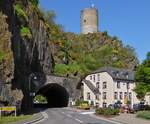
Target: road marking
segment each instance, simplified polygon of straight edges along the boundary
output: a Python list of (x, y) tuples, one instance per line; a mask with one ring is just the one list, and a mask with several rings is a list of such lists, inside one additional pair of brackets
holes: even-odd
[(48, 114), (45, 112), (41, 112), (45, 119), (49, 118), (48, 117)]
[(83, 113), (79, 113), (84, 115), (89, 114), (94, 114), (96, 112), (81, 112)]
[(71, 117), (72, 117), (72, 116), (68, 114), (65, 116)]
[(82, 124), (84, 122), (80, 120), (78, 120), (80, 119), (75, 118), (75, 120)]
[(34, 122), (33, 123), (34, 120), (29, 122), (23, 123), (26, 124), (37, 124), (46, 120), (47, 118), (48, 120), (48, 114), (45, 112), (41, 112), (41, 113), (43, 117), (41, 120)]
[(62, 114), (65, 114), (65, 112), (62, 112)]

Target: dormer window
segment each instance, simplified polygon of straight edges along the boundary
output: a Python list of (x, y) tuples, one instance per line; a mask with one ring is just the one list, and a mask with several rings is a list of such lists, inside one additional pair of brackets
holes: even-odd
[(128, 72), (126, 75), (127, 80), (129, 77)]
[(92, 76), (90, 76), (90, 80), (92, 80)]
[(93, 80), (95, 83), (96, 78), (95, 80), (95, 75), (93, 75)]
[(117, 78), (119, 76), (119, 72), (117, 70), (116, 74)]
[(100, 74), (98, 74), (97, 77), (98, 81), (100, 81)]

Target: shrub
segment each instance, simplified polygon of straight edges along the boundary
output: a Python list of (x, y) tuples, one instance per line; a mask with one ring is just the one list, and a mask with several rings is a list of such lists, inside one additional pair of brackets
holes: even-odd
[(114, 114), (114, 115), (118, 115), (120, 111), (118, 108), (113, 110)]
[(150, 111), (141, 111), (137, 113), (136, 117), (140, 118), (149, 119), (150, 121)]
[(27, 22), (28, 18), (28, 17), (26, 13), (22, 8), (20, 4), (16, 4), (14, 7), (15, 12), (20, 19), (25, 19)]
[(104, 113), (104, 109), (102, 108), (98, 108), (100, 109), (96, 109), (96, 114), (103, 115)]
[(114, 110), (110, 108), (105, 108), (104, 111), (104, 115), (114, 115)]
[(150, 106), (148, 105), (144, 105), (144, 110), (150, 110)]
[(105, 116), (112, 115), (118, 115), (119, 113), (119, 109), (115, 109), (107, 108), (98, 108), (100, 109), (96, 109), (96, 114), (101, 115), (107, 115)]
[(41, 95), (36, 95), (34, 99), (35, 102), (42, 103), (47, 103), (47, 101), (46, 97), (45, 97)]
[(39, 4), (39, 0), (30, 0), (31, 3), (36, 6)]
[(20, 33), (22, 37), (32, 38), (30, 37), (32, 36), (29, 28), (28, 27), (24, 27), (22, 26), (20, 30)]
[(81, 101), (78, 99), (77, 99), (75, 103), (75, 106), (79, 106)]

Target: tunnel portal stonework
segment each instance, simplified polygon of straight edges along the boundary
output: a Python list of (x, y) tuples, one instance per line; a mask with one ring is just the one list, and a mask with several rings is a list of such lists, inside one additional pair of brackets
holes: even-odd
[[(34, 84), (34, 87), (32, 92), (35, 92), (37, 94), (41, 94), (47, 97), (52, 93), (55, 93), (50, 91), (54, 90), (54, 87), (56, 87), (56, 84), (59, 89), (65, 88), (64, 93), (66, 89), (67, 92), (65, 97), (64, 95), (64, 99), (66, 97), (68, 97), (68, 103), (70, 98), (71, 100), (75, 101), (74, 100), (79, 98), (80, 96), (80, 89), (77, 88), (78, 85), (80, 81), (81, 80), (76, 78), (72, 78), (57, 76), (52, 75), (48, 75), (44, 78), (46, 78), (45, 82), (41, 82), (43, 81), (37, 76), (37, 80), (33, 81), (32, 80), (32, 84)], [(60, 92), (60, 95), (62, 95), (61, 93), (63, 92), (59, 91), (58, 90), (58, 94), (56, 91), (56, 98)], [(56, 107), (60, 107), (58, 106), (56, 105)], [(47, 101), (50, 102), (50, 100)], [(67, 105), (63, 106), (66, 107), (66, 106)], [(66, 99), (67, 101), (67, 98)]]

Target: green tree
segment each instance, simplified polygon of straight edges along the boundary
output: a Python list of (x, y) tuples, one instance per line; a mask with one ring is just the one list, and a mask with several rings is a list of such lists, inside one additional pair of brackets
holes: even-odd
[(144, 60), (142, 64), (141, 64), (137, 67), (135, 76), (135, 80), (137, 83), (136, 88), (134, 89), (137, 94), (137, 97), (140, 99), (144, 99), (144, 98), (146, 94), (146, 93), (150, 92), (150, 52), (148, 52), (147, 55), (146, 59)]

